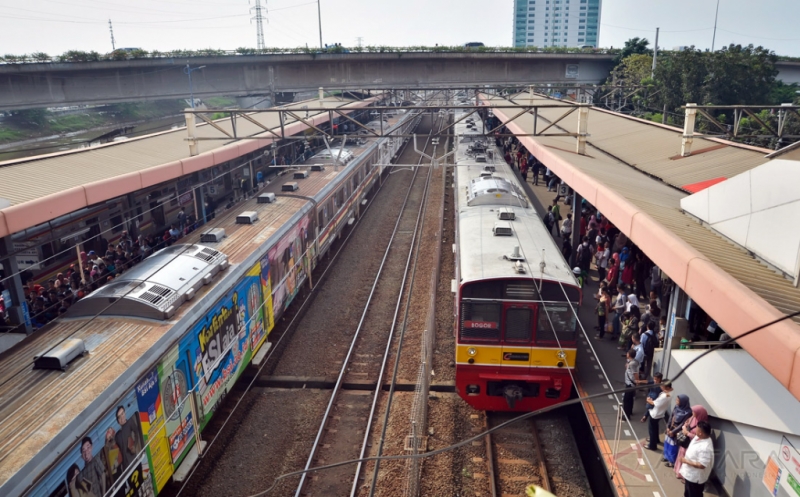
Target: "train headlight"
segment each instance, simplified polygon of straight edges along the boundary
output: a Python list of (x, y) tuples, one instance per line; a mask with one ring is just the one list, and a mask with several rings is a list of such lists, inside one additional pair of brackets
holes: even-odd
[(469, 348), (468, 348), (467, 352), (469, 356), (473, 356), (473, 357), (477, 354), (477, 350), (475, 348), (471, 347)]
[(560, 359), (566, 359), (566, 354), (563, 350), (559, 350), (557, 353), (557, 357)]

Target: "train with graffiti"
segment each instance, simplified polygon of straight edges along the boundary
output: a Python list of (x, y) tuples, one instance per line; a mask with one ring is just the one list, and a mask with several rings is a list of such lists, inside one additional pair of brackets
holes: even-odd
[(80, 300), (42, 332), (35, 333), (0, 356), (0, 494), (7, 496), (156, 496), (182, 465), (191, 465), (202, 443), (201, 435), (228, 392), (249, 364), (261, 361), (269, 347), (269, 334), (310, 278), (319, 259), (333, 248), (380, 187), (386, 165), (391, 163), (420, 119), (415, 113), (398, 113), (385, 121), (385, 137), (363, 136), (340, 145), (349, 154), (346, 162), (312, 156), (301, 164), (285, 167), (250, 198), (221, 213), (203, 227), (149, 257)]
[(514, 169), (505, 162), (501, 150), (485, 137), (483, 119), (456, 114), (456, 132), (460, 137), (457, 146), (454, 177), (456, 228), (456, 297), (455, 301), (456, 371), (456, 388), (459, 395), (475, 409), (491, 411), (531, 411), (569, 399), (572, 385), (572, 371), (575, 367), (577, 315), (574, 310), (581, 301), (581, 291), (569, 266), (531, 203)]

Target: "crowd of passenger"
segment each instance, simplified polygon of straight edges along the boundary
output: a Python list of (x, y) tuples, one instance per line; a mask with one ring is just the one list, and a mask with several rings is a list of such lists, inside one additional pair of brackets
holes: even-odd
[[(685, 483), (686, 496), (702, 496), (713, 465), (713, 449), (707, 410), (701, 405), (691, 406), (688, 395), (675, 393), (659, 371), (651, 375), (656, 349), (664, 346), (667, 323), (666, 313), (673, 284), (665, 274), (607, 218), (584, 199), (580, 203), (579, 222), (575, 224), (572, 211), (562, 215), (572, 204), (572, 190), (515, 138), (502, 127), (495, 138), (495, 144), (502, 148), (505, 161), (518, 172), (524, 182), (537, 186), (541, 183), (556, 194), (543, 216), (544, 225), (561, 247), (562, 254), (574, 269), (573, 273), (582, 287), (595, 283), (596, 340), (612, 340), (625, 360), (623, 381), (626, 387), (650, 385), (642, 405), (644, 414), (639, 421), (649, 423), (647, 448), (656, 452), (662, 443), (663, 462), (674, 469), (676, 477)], [(690, 328), (707, 332), (709, 340), (719, 340), (727, 337), (717, 325), (701, 312), (697, 312)], [(624, 393), (622, 409), (629, 419), (633, 419), (637, 391), (631, 390)], [(702, 338), (697, 334), (681, 339), (680, 348), (686, 348)], [(579, 243), (573, 255), (573, 236), (578, 236)], [(493, 127), (500, 123), (490, 121), (486, 124)]]
[(122, 231), (121, 236), (112, 243), (108, 243), (101, 236), (98, 245), (106, 247), (99, 254), (96, 250), (81, 251), (78, 259), (62, 272), (58, 273), (46, 282), (38, 282), (32, 278), (25, 282), (24, 290), (32, 324), (35, 328), (39, 328), (67, 312), (70, 306), (88, 294), (109, 283), (153, 253), (175, 243), (182, 237), (196, 229), (197, 223), (195, 217), (181, 209), (175, 222), (159, 236), (141, 234), (136, 237), (131, 237), (128, 231)]

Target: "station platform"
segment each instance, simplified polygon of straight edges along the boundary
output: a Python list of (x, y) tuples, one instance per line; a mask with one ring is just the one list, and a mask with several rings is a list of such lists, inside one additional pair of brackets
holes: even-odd
[[(674, 469), (664, 465), (661, 450), (655, 452), (645, 449), (648, 432), (648, 424), (639, 422), (645, 411), (645, 390), (637, 394), (631, 420), (623, 416), (621, 426), (618, 420), (618, 412), (621, 408), (622, 396), (611, 394), (582, 403), (616, 493), (620, 497), (678, 497), (684, 495), (684, 485), (676, 476)], [(581, 397), (624, 388), (625, 359), (622, 351), (618, 350), (616, 340), (594, 340), (596, 319), (594, 309), (597, 302), (593, 295), (599, 288), (598, 273), (592, 265), (589, 279), (583, 290), (583, 301), (578, 311), (580, 322), (586, 334), (579, 330), (576, 370), (576, 387)], [(548, 191), (543, 179), (539, 178), (539, 185), (534, 185), (530, 174), (525, 188), (540, 216), (544, 214), (547, 205), (551, 204), (557, 193)], [(713, 481), (708, 481), (704, 496), (724, 495)], [(563, 205), (563, 198), (559, 203), (562, 217), (571, 212), (570, 205)]]

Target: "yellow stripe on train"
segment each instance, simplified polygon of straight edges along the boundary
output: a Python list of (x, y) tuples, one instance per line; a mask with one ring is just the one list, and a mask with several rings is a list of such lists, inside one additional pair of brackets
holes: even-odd
[[(530, 367), (568, 367), (573, 368), (575, 365), (576, 349), (572, 348), (559, 349), (555, 348), (529, 347), (497, 345), (476, 345), (458, 344), (456, 352), (456, 360), (457, 364)], [(472, 364), (468, 361), (473, 358)]]

